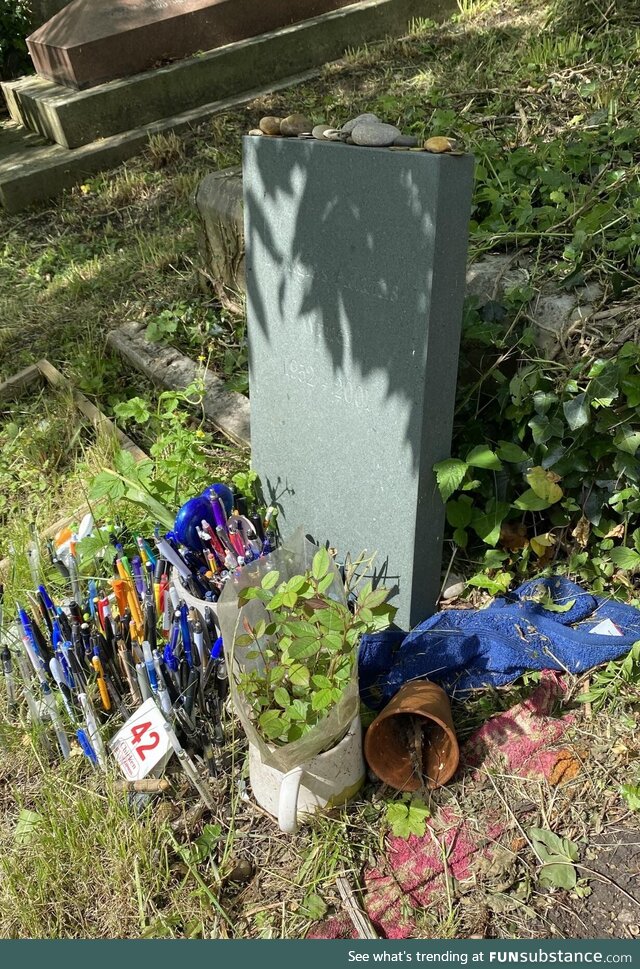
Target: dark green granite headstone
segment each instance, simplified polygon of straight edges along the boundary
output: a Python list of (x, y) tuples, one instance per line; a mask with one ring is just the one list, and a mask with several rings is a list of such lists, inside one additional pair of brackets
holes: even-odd
[(472, 157), (365, 148), (307, 140), (248, 137), (244, 138), (244, 179), (252, 444), (252, 464), (262, 478), (266, 496), (281, 506), (281, 527), (285, 537), (301, 524), (315, 541), (335, 545), (340, 555), (377, 552), (377, 572), (388, 587), (397, 587), (398, 625), (413, 625), (432, 613), (441, 583), (443, 512), (431, 466), (449, 454), (456, 381), (473, 171)]

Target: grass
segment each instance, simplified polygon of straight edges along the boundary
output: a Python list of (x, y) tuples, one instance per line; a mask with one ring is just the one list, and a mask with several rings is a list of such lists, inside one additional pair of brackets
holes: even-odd
[[(337, 125), (360, 110), (373, 110), (417, 135), (452, 133), (479, 158), (471, 247), (472, 259), (489, 250), (532, 256), (531, 291), (587, 279), (600, 283), (602, 306), (625, 299), (629, 318), (637, 314), (638, 202), (634, 186), (639, 172), (640, 86), (634, 66), (640, 42), (636, 3), (528, 2), (495, 3), (461, 0), (457, 19), (440, 27), (419, 21), (407, 37), (352, 52), (340, 64), (328, 65), (317, 80), (217, 117), (185, 135), (157, 136), (144, 154), (29, 213), (4, 218), (0, 230), (0, 372), (3, 378), (45, 355), (107, 412), (131, 396), (151, 396), (150, 388), (105, 351), (105, 333), (125, 320), (143, 320), (242, 388), (247, 376), (243, 319), (223, 311), (201, 287), (193, 195), (201, 176), (240, 161), (240, 136), (262, 116), (300, 109)], [(48, 764), (27, 723), (11, 724), (0, 714), (0, 934), (4, 937), (301, 937), (311, 930), (319, 913), (343, 914), (334, 879), (341, 873), (357, 888), (372, 865), (384, 865), (385, 806), (392, 793), (369, 785), (358, 802), (285, 839), (246, 796), (243, 739), (232, 739), (237, 764), (214, 814), (203, 817), (187, 788), (138, 812), (115, 787), (114, 778), (93, 775), (78, 757), (61, 766)], [(581, 710), (568, 741), (573, 751), (590, 753), (577, 777), (556, 788), (541, 780), (513, 778), (498, 767), (471, 781), (467, 776), (432, 797), (436, 839), (442, 848), (446, 816), (478, 826), (490, 806), (503, 826), (501, 864), (476, 869), (418, 912), (417, 933), (425, 937), (547, 937), (557, 909), (574, 910), (576, 899), (539, 890), (537, 862), (522, 836), (518, 804), (533, 804), (525, 825), (544, 827), (580, 842), (583, 862), (598, 831), (634, 823), (618, 787), (637, 782), (637, 688), (626, 683), (592, 720)], [(22, 546), (28, 536), (27, 505), (40, 528), (76, 503), (81, 484), (110, 458), (108, 446), (78, 426), (70, 401), (41, 398), (3, 409), (0, 437), (0, 544)], [(456, 712), (461, 737), (529, 691), (531, 683), (509, 693), (485, 694)], [(208, 825), (219, 825), (220, 835), (205, 858), (194, 847)], [(211, 474), (230, 470), (232, 459), (211, 446)], [(601, 180), (588, 177), (594, 159), (609, 150), (616, 143)], [(148, 448), (156, 425), (126, 426)], [(240, 859), (250, 864), (249, 881), (233, 882), (229, 876)], [(14, 589), (28, 584), (27, 562), (19, 556)], [(21, 835), (20, 812), (35, 811), (38, 821)], [(575, 142), (585, 151), (576, 161)]]

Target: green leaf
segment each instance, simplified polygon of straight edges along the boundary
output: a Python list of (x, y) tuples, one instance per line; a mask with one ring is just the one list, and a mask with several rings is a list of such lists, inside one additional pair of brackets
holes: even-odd
[(529, 511), (540, 511), (550, 507), (550, 502), (541, 498), (531, 489), (527, 489), (514, 503), (514, 507), (520, 510)]
[(331, 681), (327, 676), (319, 674), (315, 674), (311, 678), (312, 683), (317, 687), (323, 689), (331, 689), (332, 685)]
[(558, 483), (559, 477), (554, 472), (546, 470), (540, 466), (531, 468), (526, 474), (525, 477), (532, 491), (540, 498), (545, 500), (550, 505), (560, 500), (563, 496), (563, 491)]
[(294, 665), (289, 671), (288, 678), (292, 685), (302, 687), (308, 687), (310, 679), (310, 674), (307, 667), (300, 665)]
[(632, 549), (625, 547), (616, 547), (610, 551), (609, 556), (611, 560), (616, 566), (624, 571), (636, 571), (640, 566), (640, 553)]
[(620, 791), (624, 797), (630, 810), (635, 811), (640, 811), (640, 785), (635, 785), (625, 784), (621, 786)]
[(485, 589), (492, 595), (498, 595), (502, 594), (508, 590), (513, 580), (513, 574), (509, 572), (498, 572), (492, 578), (483, 573), (478, 574), (469, 579), (467, 584), (476, 587)]
[(497, 471), (502, 469), (502, 464), (494, 452), (486, 445), (479, 445), (472, 450), (467, 456), (466, 461), (467, 465), (480, 468)]
[(443, 501), (446, 502), (461, 484), (468, 469), (468, 465), (459, 459), (455, 458), (449, 458), (434, 465), (433, 470), (435, 474), (438, 487)]
[(319, 581), (317, 590), (320, 595), (324, 595), (332, 585), (335, 579), (335, 577), (331, 572)]
[(485, 512), (474, 512), (471, 526), (478, 536), (487, 544), (491, 546), (495, 546), (499, 539), (502, 522), (503, 522), (510, 510), (510, 505), (506, 502), (497, 501), (491, 498), (487, 503)]
[(277, 739), (283, 733), (287, 726), (286, 722), (279, 711), (272, 710), (268, 710), (259, 717), (259, 723), (261, 730), (268, 739)]
[(282, 687), (278, 687), (274, 692), (274, 699), (277, 704), (281, 707), (286, 710), (289, 706), (291, 702), (291, 698), (287, 690)]
[(446, 503), (446, 517), (449, 524), (454, 528), (465, 528), (470, 524), (473, 513), (473, 507), (472, 500), (466, 497), (455, 500), (451, 500)]
[(387, 804), (386, 813), (386, 820), (391, 829), (394, 836), (406, 839), (412, 834), (422, 838), (426, 832), (426, 822), (431, 812), (421, 799), (413, 798), (409, 804), (405, 801), (397, 801)]
[(288, 651), (290, 658), (296, 660), (307, 659), (315, 655), (318, 651), (320, 647), (320, 643), (319, 639), (302, 638), (294, 640)]
[(301, 915), (311, 920), (316, 921), (321, 919), (327, 914), (327, 906), (323, 899), (317, 894), (312, 892), (305, 896), (299, 910)]
[(330, 557), (327, 549), (323, 547), (316, 552), (313, 559), (311, 572), (314, 579), (319, 580), (325, 577), (330, 568)]
[(587, 398), (585, 393), (580, 393), (570, 400), (563, 403), (563, 408), (564, 416), (571, 431), (576, 430), (588, 424), (590, 419), (590, 412)]
[(468, 535), (467, 531), (463, 528), (456, 528), (453, 534), (454, 541), (458, 547), (462, 548), (466, 548), (468, 543)]
[(37, 828), (42, 824), (43, 818), (39, 813), (26, 809), (22, 809), (19, 814), (14, 833), (14, 839), (17, 844), (25, 845), (32, 841)]
[(575, 867), (567, 862), (558, 861), (545, 864), (541, 869), (539, 877), (539, 882), (542, 887), (554, 887), (566, 890), (570, 890), (574, 888), (577, 882), (577, 873)]
[(539, 876), (540, 884), (569, 890), (576, 886), (577, 878), (577, 873), (573, 863), (577, 861), (579, 857), (578, 847), (568, 839), (559, 836), (548, 830), (536, 828), (529, 828), (529, 834), (535, 851), (543, 865)]
[(279, 571), (274, 570), (272, 571), (268, 571), (263, 577), (261, 583), (261, 587), (266, 590), (269, 590), (275, 587), (279, 581), (280, 575)]
[(635, 455), (640, 445), (640, 431), (634, 431), (629, 427), (621, 427), (615, 435), (613, 442), (618, 449), (633, 456)]
[(500, 441), (497, 451), (497, 456), (503, 461), (510, 463), (523, 463), (529, 460), (529, 457), (523, 449), (514, 443), (505, 441)]
[(325, 709), (331, 705), (333, 701), (332, 690), (330, 689), (321, 689), (311, 695), (311, 704), (313, 710), (318, 711)]

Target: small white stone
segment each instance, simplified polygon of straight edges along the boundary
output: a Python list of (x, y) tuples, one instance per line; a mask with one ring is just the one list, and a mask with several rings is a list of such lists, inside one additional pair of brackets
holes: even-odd
[(458, 576), (453, 573), (450, 573), (447, 579), (446, 584), (441, 596), (442, 600), (449, 600), (458, 597), (464, 593), (467, 584)]

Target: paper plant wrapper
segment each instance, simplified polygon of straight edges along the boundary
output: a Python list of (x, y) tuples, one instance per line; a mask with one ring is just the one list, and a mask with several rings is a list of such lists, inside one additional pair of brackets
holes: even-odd
[[(223, 639), (225, 659), (230, 673), (230, 688), (235, 711), (241, 722), (249, 741), (257, 747), (264, 763), (285, 773), (332, 747), (342, 739), (359, 710), (359, 699), (356, 661), (354, 661), (352, 674), (339, 701), (329, 709), (328, 714), (300, 739), (280, 746), (267, 742), (255, 727), (250, 706), (237, 687), (237, 677), (241, 672), (264, 668), (261, 657), (249, 658), (247, 654), (256, 652), (254, 644), (245, 647), (235, 646), (235, 637), (244, 634), (243, 621), (245, 617), (252, 627), (261, 619), (268, 621), (269, 615), (260, 599), (251, 600), (241, 609), (238, 604), (238, 594), (246, 587), (260, 587), (262, 579), (268, 572), (278, 570), (281, 582), (310, 569), (314, 555), (319, 549), (304, 538), (304, 530), (300, 527), (286, 543), (269, 555), (245, 566), (238, 579), (227, 582), (218, 603), (218, 615)], [(338, 570), (332, 562), (330, 567), (335, 579), (327, 593), (329, 597), (346, 605), (344, 589)]]

